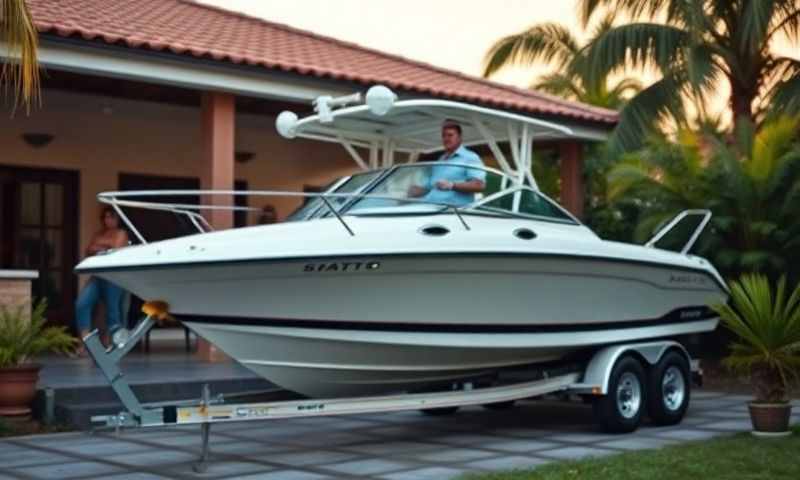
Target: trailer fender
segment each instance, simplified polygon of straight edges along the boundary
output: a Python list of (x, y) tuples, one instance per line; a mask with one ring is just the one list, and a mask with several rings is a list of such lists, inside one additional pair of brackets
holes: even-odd
[(645, 343), (625, 344), (608, 346), (596, 352), (588, 363), (580, 382), (572, 385), (570, 389), (573, 393), (583, 394), (604, 395), (608, 393), (608, 386), (612, 370), (618, 359), (627, 353), (633, 353), (645, 363), (650, 366), (655, 365), (668, 350), (675, 350), (683, 354), (691, 366), (691, 358), (688, 352), (680, 343), (673, 341), (659, 341)]

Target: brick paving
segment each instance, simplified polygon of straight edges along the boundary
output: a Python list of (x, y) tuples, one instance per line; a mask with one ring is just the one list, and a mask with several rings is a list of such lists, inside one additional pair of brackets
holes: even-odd
[[(633, 434), (609, 435), (598, 432), (592, 421), (591, 409), (587, 405), (539, 401), (526, 402), (508, 411), (488, 411), (478, 407), (466, 408), (450, 417), (430, 417), (414, 412), (213, 425), (211, 437), (212, 454), (207, 473), (199, 474), (191, 469), (200, 451), (199, 428), (193, 427), (130, 430), (122, 432), (70, 433), (23, 437), (0, 441), (0, 479), (102, 478), (107, 479), (191, 479), (200, 478), (302, 480), (341, 478), (361, 478), (391, 480), (452, 478), (467, 472), (482, 472), (518, 468), (529, 468), (566, 459), (613, 455), (624, 451), (659, 448), (681, 442), (705, 439), (750, 430), (745, 403), (749, 397), (696, 390), (685, 422), (673, 427), (656, 427), (645, 425)], [(796, 402), (793, 423), (800, 423), (800, 402)]]

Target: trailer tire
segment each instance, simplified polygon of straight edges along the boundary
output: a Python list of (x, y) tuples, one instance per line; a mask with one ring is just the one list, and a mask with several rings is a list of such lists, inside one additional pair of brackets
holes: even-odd
[(507, 410), (514, 407), (516, 402), (515, 400), (508, 400), (510, 401), (505, 401), (489, 403), (481, 405), (486, 409), (491, 410)]
[(628, 433), (637, 429), (641, 422), (642, 415), (646, 404), (646, 376), (644, 368), (639, 360), (631, 356), (626, 355), (616, 361), (609, 379), (608, 393), (596, 399), (593, 405), (595, 419), (604, 431), (615, 433)]
[(689, 365), (685, 356), (676, 351), (670, 351), (665, 354), (651, 370), (648, 380), (647, 394), (649, 415), (654, 424), (663, 426), (679, 424), (684, 417), (688, 407), (691, 393), (691, 382)]
[(450, 407), (441, 407), (421, 409), (420, 412), (426, 415), (435, 416), (444, 416), (451, 415), (455, 413), (459, 410), (460, 406), (452, 406)]

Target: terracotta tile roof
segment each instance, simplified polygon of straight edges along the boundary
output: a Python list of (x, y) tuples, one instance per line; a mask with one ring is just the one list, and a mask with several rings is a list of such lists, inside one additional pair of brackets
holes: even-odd
[(251, 65), (324, 78), (350, 81), (368, 85), (381, 83), (393, 88), (434, 96), (484, 104), (497, 108), (509, 109), (538, 114), (552, 115), (613, 125), (617, 120), (616, 112), (565, 100), (533, 91), (507, 86), (301, 30), (186, 0), (27, 0), (38, 29), (42, 33), (122, 45), (132, 48), (171, 52), (175, 54), (209, 58), (217, 61)]

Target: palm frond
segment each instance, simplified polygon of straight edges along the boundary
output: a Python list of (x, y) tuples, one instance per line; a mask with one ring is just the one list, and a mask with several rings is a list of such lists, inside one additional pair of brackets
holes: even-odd
[(776, 84), (772, 98), (771, 106), (773, 110), (773, 115), (787, 114), (788, 115), (800, 114), (800, 62), (798, 62), (798, 68), (785, 80), (781, 81)]
[(608, 146), (609, 155), (617, 156), (623, 152), (639, 148), (650, 133), (657, 130), (660, 122), (672, 119), (685, 118), (683, 106), (677, 93), (684, 88), (684, 84), (672, 77), (666, 77), (652, 84), (641, 91), (627, 102), (620, 112), (619, 122), (609, 139)]
[(800, 125), (800, 117), (792, 117), (784, 116), (764, 124), (754, 137), (750, 158), (746, 165), (746, 172), (762, 187), (771, 180), (774, 185), (776, 179), (780, 185), (783, 179), (781, 175), (776, 174), (784, 165), (785, 156), (796, 142)]
[(0, 70), (0, 84), (4, 84), (5, 94), (8, 94), (8, 88), (12, 89), (14, 93), (14, 110), (21, 103), (26, 106), (26, 111), (30, 112), (30, 107), (40, 101), (40, 80), (37, 56), (38, 46), (38, 34), (25, 0), (0, 0), (0, 38), (8, 47), (8, 62), (3, 64)]
[(560, 68), (565, 67), (577, 54), (580, 48), (576, 39), (568, 29), (556, 23), (543, 23), (532, 27), (522, 32), (504, 37), (493, 44), (485, 55), (483, 76), (488, 77), (495, 73), (505, 66), (516, 65), (530, 65), (537, 61), (553, 62)]
[(627, 95), (636, 94), (642, 90), (643, 86), (642, 82), (635, 78), (623, 78), (614, 85), (609, 92), (610, 96), (622, 99), (624, 99)]
[(591, 19), (596, 12), (606, 9), (612, 14), (622, 13), (626, 14), (633, 19), (637, 19), (642, 17), (653, 18), (669, 4), (672, 0), (580, 0), (578, 3), (578, 8), (580, 15), (580, 20), (584, 27), (588, 25)]
[(569, 99), (584, 100), (582, 87), (577, 84), (578, 79), (561, 73), (552, 73), (541, 77), (531, 85), (531, 88)]
[(741, 14), (741, 32), (739, 48), (743, 51), (750, 52), (755, 52), (760, 50), (764, 45), (768, 37), (770, 25), (774, 19), (778, 2), (771, 0), (761, 0), (744, 2)]
[(690, 45), (692, 39), (689, 32), (673, 26), (654, 23), (631, 23), (617, 26), (593, 40), (587, 47), (586, 55), (590, 60), (591, 73), (598, 77), (606, 77), (610, 72), (614, 72), (629, 66), (636, 68), (657, 68), (664, 74), (668, 74), (677, 63), (684, 48)]
[(724, 72), (720, 67), (715, 60), (717, 53), (713, 47), (707, 44), (697, 44), (687, 48), (685, 62), (685, 68), (687, 73), (688, 81), (694, 92), (701, 100), (715, 95)]
[(776, 35), (781, 34), (785, 35), (789, 40), (797, 40), (800, 35), (800, 6), (793, 0), (778, 1), (780, 8), (777, 9), (777, 13), (771, 22), (770, 29), (766, 37), (767, 42)]

